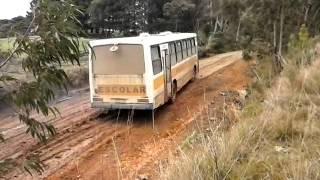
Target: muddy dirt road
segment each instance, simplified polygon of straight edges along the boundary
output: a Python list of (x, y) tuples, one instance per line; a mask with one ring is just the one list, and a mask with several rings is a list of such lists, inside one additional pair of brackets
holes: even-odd
[(60, 118), (54, 118), (50, 120), (58, 129), (59, 134), (46, 145), (40, 145), (23, 134), (25, 129), (17, 123), (14, 116), (4, 116), (0, 122), (1, 131), (4, 131), (7, 142), (0, 145), (0, 160), (11, 158), (19, 160), (31, 153), (37, 155), (47, 167), (44, 175), (32, 177), (17, 169), (6, 175), (7, 179), (130, 179), (134, 179), (139, 175), (146, 175), (150, 178), (156, 178), (161, 164), (182, 142), (196, 124), (195, 118), (200, 115), (205, 106), (223, 91), (235, 91), (245, 89), (249, 81), (247, 64), (241, 60), (241, 52), (234, 52), (206, 59), (201, 61), (201, 73), (198, 80), (187, 85), (178, 95), (176, 103), (172, 105), (165, 105), (156, 111), (155, 129), (152, 128), (151, 113), (144, 111), (113, 111), (102, 115), (100, 111), (89, 108), (88, 92), (75, 92), (72, 97), (62, 99), (57, 105), (62, 113)]

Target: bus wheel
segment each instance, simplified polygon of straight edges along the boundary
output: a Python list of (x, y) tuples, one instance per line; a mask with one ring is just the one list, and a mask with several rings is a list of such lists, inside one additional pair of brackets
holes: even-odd
[(175, 83), (173, 83), (172, 90), (172, 96), (170, 100), (170, 104), (172, 104), (176, 101), (177, 93), (177, 84)]
[(194, 68), (192, 78), (192, 82), (196, 80), (197, 76), (197, 71), (195, 66)]

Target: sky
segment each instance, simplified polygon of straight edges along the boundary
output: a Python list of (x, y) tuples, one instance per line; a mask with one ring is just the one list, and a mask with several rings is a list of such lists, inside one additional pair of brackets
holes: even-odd
[(17, 16), (25, 16), (27, 11), (29, 11), (30, 7), (30, 4), (31, 0), (0, 0), (0, 19), (10, 19)]

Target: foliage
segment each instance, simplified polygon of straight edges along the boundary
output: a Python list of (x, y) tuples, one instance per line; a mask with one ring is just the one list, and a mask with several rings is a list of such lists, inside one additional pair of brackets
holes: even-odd
[[(215, 126), (208, 128), (211, 131), (204, 137), (195, 143), (192, 150), (182, 152), (178, 160), (170, 160), (168, 168), (161, 173), (161, 179), (262, 179), (319, 179), (320, 175), (319, 172), (320, 164), (318, 160), (320, 147), (319, 144), (320, 124), (318, 120), (320, 101), (319, 97), (320, 83), (319, 79), (320, 75), (319, 69), (320, 63), (318, 58), (314, 56), (310, 64), (305, 64), (299, 67), (295, 66), (294, 73), (297, 74), (293, 78), (284, 73), (277, 79), (270, 88), (264, 87), (266, 89), (265, 100), (261, 102), (257, 101), (252, 101), (246, 108), (238, 124), (226, 131), (221, 131)], [(300, 53), (305, 49), (301, 49), (295, 53)], [(290, 65), (285, 65), (285, 71)]]
[(0, 38), (6, 38), (11, 36), (15, 34), (16, 33), (22, 33), (26, 31), (31, 20), (30, 14), (26, 16), (28, 17), (24, 17), (20, 16), (14, 18), (10, 20), (0, 20)]
[(103, 31), (102, 34), (109, 38), (113, 33), (122, 33), (126, 36), (135, 35), (139, 32), (145, 31), (146, 20), (145, 16), (147, 12), (145, 7), (147, 2), (140, 0), (113, 0), (107, 1), (99, 0), (95, 0), (90, 3), (88, 8), (88, 12), (90, 15), (89, 21), (91, 25), (99, 30), (101, 29)]
[(170, 17), (171, 20), (172, 18), (172, 22), (170, 22), (174, 24), (170, 25), (175, 28), (174, 31), (177, 32), (188, 29), (190, 29), (190, 27), (187, 27), (185, 26), (189, 24), (184, 22), (185, 19), (192, 19), (191, 14), (190, 12), (194, 11), (195, 6), (196, 5), (188, 1), (182, 0), (174, 0), (170, 2), (168, 2), (163, 6), (164, 14), (166, 17)]
[(6, 174), (7, 172), (14, 168), (17, 164), (11, 159), (7, 159), (1, 162), (0, 163), (0, 178), (2, 178), (2, 175)]
[[(62, 67), (63, 63), (79, 64), (79, 58), (81, 54), (79, 49), (80, 45), (79, 38), (80, 32), (77, 26), (78, 22), (76, 18), (78, 11), (70, 1), (59, 1), (39, 0), (33, 2), (33, 19), (30, 26), (37, 38), (30, 38), (29, 31), (24, 34), (17, 34), (15, 42), (15, 49), (12, 54), (22, 58), (22, 67), (25, 72), (33, 74), (34, 80), (28, 82), (11, 77), (3, 72), (0, 77), (1, 86), (6, 90), (5, 101), (13, 107), (19, 116), (20, 121), (27, 125), (27, 133), (37, 138), (42, 142), (46, 142), (47, 138), (55, 134), (56, 132), (53, 126), (44, 122), (40, 122), (32, 117), (32, 112), (40, 113), (47, 117), (51, 113), (55, 115), (59, 112), (57, 109), (48, 105), (55, 97), (53, 90), (56, 87), (67, 89), (68, 78)], [(0, 67), (3, 68), (10, 59), (10, 56)]]
[(209, 52), (217, 54), (226, 52), (231, 51), (237, 50), (238, 48), (238, 47), (237, 43), (233, 40), (231, 36), (227, 36), (229, 35), (222, 33), (218, 33), (220, 34), (211, 34), (208, 41), (207, 48), (209, 51)]
[[(295, 37), (293, 34), (290, 38), (290, 41), (288, 45), (288, 57), (292, 60), (289, 62), (287, 62), (291, 65), (299, 66), (312, 63), (311, 62), (312, 56), (314, 54), (314, 50), (312, 50), (313, 45), (314, 47), (314, 41), (313, 43), (310, 39), (310, 36), (307, 28), (304, 24), (300, 29), (299, 33)], [(299, 52), (301, 53), (296, 53)], [(294, 59), (294, 63), (293, 61)]]
[(209, 56), (209, 53), (207, 48), (202, 46), (201, 46), (199, 47), (198, 48), (198, 57), (200, 58), (204, 58)]
[(44, 170), (44, 165), (41, 161), (38, 155), (36, 154), (32, 154), (28, 156), (26, 161), (24, 162), (23, 169), (27, 172), (32, 176), (33, 172), (34, 171), (39, 174), (42, 174), (43, 173), (45, 169)]

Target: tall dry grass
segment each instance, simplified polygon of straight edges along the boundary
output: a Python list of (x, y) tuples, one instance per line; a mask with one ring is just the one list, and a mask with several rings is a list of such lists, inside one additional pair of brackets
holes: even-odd
[(192, 148), (185, 151), (181, 150), (180, 156), (170, 160), (166, 168), (162, 169), (160, 173), (160, 179), (171, 180), (182, 180), (195, 179), (199, 180), (250, 179), (320, 179), (320, 64), (320, 60), (314, 56), (310, 57), (302, 56), (295, 56), (301, 58), (309, 58), (307, 63), (297, 63), (296, 59), (291, 60), (287, 59), (288, 63), (284, 71), (266, 93), (264, 101), (257, 105), (251, 103), (258, 103), (254, 101), (246, 106), (254, 109), (255, 105), (260, 108), (258, 114), (250, 115), (240, 115), (240, 121), (235, 125), (229, 129), (223, 131), (219, 127), (223, 124), (215, 124), (211, 126), (209, 132), (204, 133), (200, 133), (196, 142), (192, 144)]

